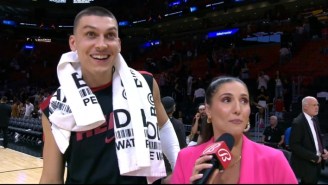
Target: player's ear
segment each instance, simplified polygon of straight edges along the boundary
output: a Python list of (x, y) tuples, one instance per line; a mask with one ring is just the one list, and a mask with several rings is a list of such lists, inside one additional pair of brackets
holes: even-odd
[(72, 51), (76, 51), (77, 50), (76, 47), (75, 36), (74, 35), (70, 35), (69, 40), (69, 44), (70, 48)]

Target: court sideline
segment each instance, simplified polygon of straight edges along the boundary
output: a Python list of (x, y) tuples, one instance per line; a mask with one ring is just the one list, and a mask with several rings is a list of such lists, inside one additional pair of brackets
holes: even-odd
[(42, 165), (43, 160), (37, 157), (32, 156), (24, 153), (13, 150), (9, 148), (5, 149), (1, 147), (0, 148), (0, 184), (35, 184), (39, 183), (40, 176), (42, 171), (43, 163)]
[[(38, 184), (40, 179), (41, 174), (43, 167), (43, 159), (21, 152), (8, 148), (4, 149), (1, 145), (0, 148), (0, 184)], [(66, 177), (66, 170), (65, 175)]]
[[(43, 159), (14, 150), (9, 148), (5, 149), (0, 145), (0, 184), (38, 184), (41, 174), (43, 166)], [(322, 171), (320, 180), (319, 180), (318, 184), (328, 184), (328, 164), (325, 169)], [(65, 175), (66, 177), (66, 172)]]

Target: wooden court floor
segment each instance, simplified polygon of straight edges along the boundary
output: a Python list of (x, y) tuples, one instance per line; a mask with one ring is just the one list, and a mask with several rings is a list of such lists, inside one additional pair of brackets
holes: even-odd
[(37, 157), (31, 156), (27, 154), (16, 151), (9, 148), (3, 149), (5, 148), (0, 147), (0, 184), (35, 184), (39, 183), (39, 180), (41, 175), (43, 163), (43, 160)]

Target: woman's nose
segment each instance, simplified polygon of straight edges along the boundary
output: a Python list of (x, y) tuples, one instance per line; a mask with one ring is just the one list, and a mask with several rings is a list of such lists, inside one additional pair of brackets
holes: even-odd
[(236, 114), (240, 114), (241, 109), (240, 104), (238, 101), (235, 101), (234, 106), (234, 113)]

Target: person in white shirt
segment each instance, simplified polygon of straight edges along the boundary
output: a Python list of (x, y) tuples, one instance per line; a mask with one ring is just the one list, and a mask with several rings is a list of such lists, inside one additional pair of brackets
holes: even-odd
[(28, 98), (25, 102), (26, 103), (25, 106), (25, 111), (24, 118), (30, 118), (31, 116), (32, 111), (34, 110), (34, 106), (30, 101)]
[(267, 85), (269, 80), (270, 80), (270, 77), (263, 72), (265, 71), (261, 71), (259, 74), (257, 81), (258, 85), (258, 89), (260, 89), (262, 85), (265, 89), (267, 89)]

